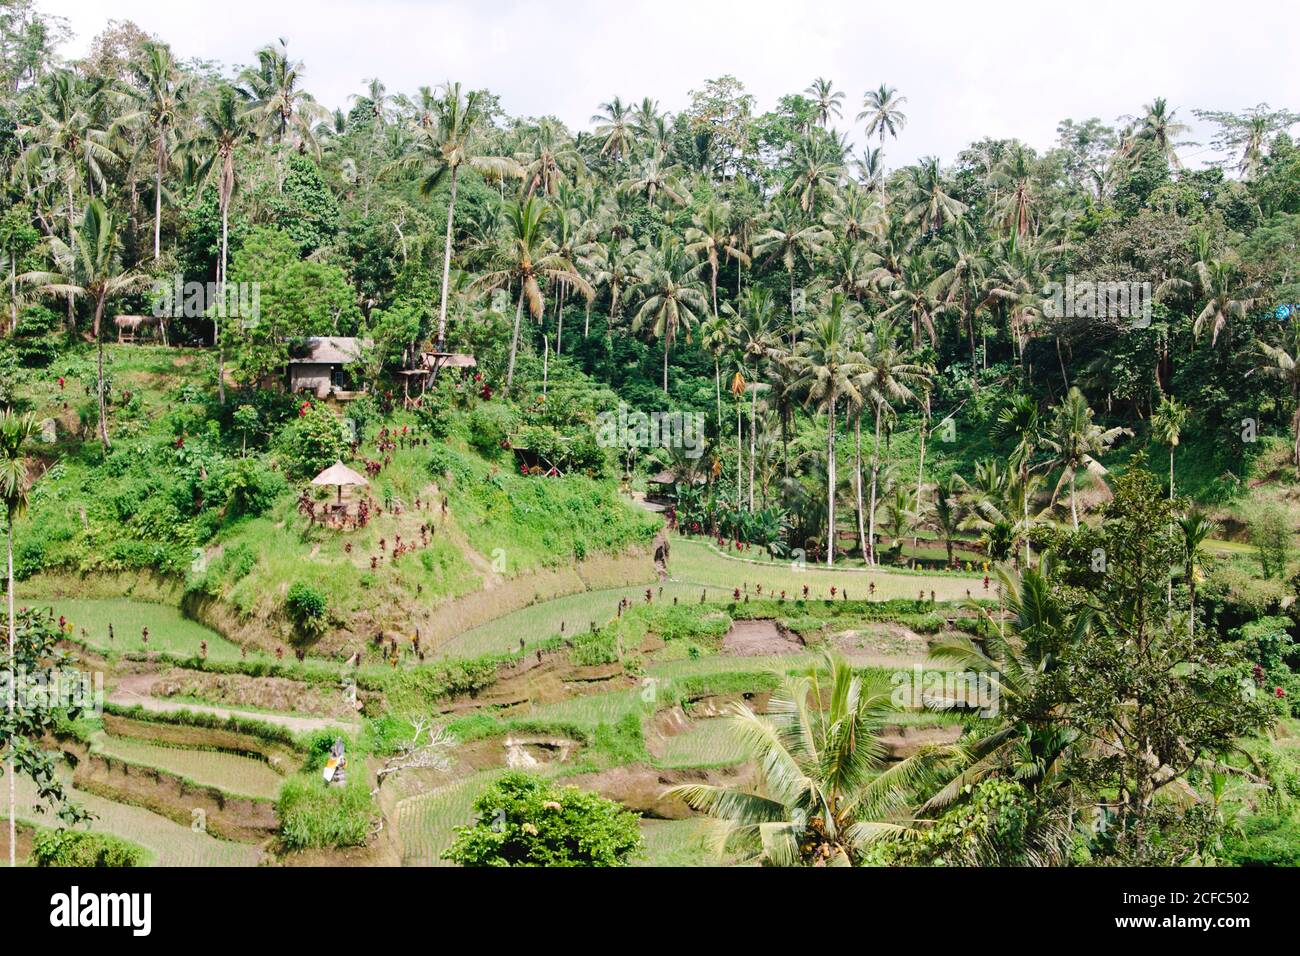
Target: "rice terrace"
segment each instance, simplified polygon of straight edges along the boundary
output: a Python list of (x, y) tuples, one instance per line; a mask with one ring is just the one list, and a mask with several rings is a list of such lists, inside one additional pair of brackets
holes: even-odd
[[(7, 636), (0, 643), (0, 861), (19, 867), (314, 869), (515, 867), (850, 867), (866, 870), (1201, 868), (1219, 873), (1300, 866), (1300, 323), (1300, 89), (1292, 71), (1257, 64), (1223, 88), (1125, 63), (1121, 87), (1079, 91), (1059, 110), (1057, 78), (1027, 74), (977, 110), (964, 98), (955, 24), (938, 27), (941, 65), (918, 34), (873, 40), (851, 57), (825, 33), (861, 16), (842, 4), (792, 61), (771, 53), (745, 77), (721, 65), (757, 38), (748, 25), (687, 68), (604, 52), (580, 79), (564, 60), (616, 29), (625, 48), (663, 38), (608, 11), (567, 37), (540, 23), (533, 73), (431, 43), (418, 58), (401, 31), (442, 32), (444, 4), (413, 4), (390, 52), (328, 5), (307, 25), (250, 5), (235, 18), (122, 2), (120, 15), (68, 0), (0, 0), (0, 490), (5, 506)], [(474, 48), (516, 49), (512, 34), (484, 26)], [(319, 45), (358, 32), (350, 66)], [(1204, 23), (1178, 57), (1209, 48)]]

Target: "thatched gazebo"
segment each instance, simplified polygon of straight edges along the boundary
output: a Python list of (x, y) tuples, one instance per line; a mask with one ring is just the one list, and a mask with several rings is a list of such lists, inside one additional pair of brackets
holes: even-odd
[(326, 469), (312, 479), (311, 484), (321, 486), (336, 486), (338, 490), (338, 503), (342, 501), (342, 487), (347, 486), (368, 486), (368, 480), (358, 473), (345, 465), (340, 461), (336, 461), (335, 464)]

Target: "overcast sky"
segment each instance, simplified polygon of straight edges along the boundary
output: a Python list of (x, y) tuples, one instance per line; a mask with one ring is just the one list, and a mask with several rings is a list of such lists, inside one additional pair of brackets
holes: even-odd
[[(1040, 149), (1053, 144), (1059, 119), (1097, 116), (1109, 123), (1162, 94), (1196, 130), (1191, 138), (1208, 141), (1208, 131), (1193, 122), (1192, 108), (1239, 110), (1263, 102), (1300, 111), (1296, 0), (1236, 0), (1229, 4), (1199, 0), (1080, 0), (1067, 6), (1047, 0), (985, 2), (834, 0), (823, 2), (640, 0), (495, 0), (219, 0), (215, 2), (128, 0), (37, 0), (43, 11), (66, 17), (77, 36), (63, 52), (78, 57), (109, 19), (130, 20), (169, 43), (180, 58), (199, 57), (230, 65), (247, 64), (257, 47), (285, 36), (292, 56), (305, 62), (307, 88), (328, 107), (344, 106), (366, 78), (377, 76), (394, 92), (451, 79), (496, 91), (512, 115), (556, 114), (573, 128), (586, 128), (599, 103), (617, 94), (634, 101), (651, 94), (667, 110), (681, 109), (704, 79), (734, 73), (765, 111), (784, 93), (802, 91), (815, 76), (826, 76), (847, 93), (841, 129), (852, 128), (864, 91), (886, 81), (906, 96), (907, 127), (896, 144), (885, 144), (889, 168), (933, 153), (947, 163), (968, 143), (983, 136), (1017, 137)], [(1186, 147), (1183, 157), (1194, 166), (1211, 157), (1204, 147)]]

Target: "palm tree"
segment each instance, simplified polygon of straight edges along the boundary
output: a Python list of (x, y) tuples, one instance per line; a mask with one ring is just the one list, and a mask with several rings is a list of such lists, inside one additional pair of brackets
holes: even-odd
[(918, 394), (929, 391), (933, 371), (929, 367), (908, 361), (897, 347), (895, 326), (886, 318), (881, 316), (873, 326), (867, 338), (861, 369), (856, 384), (866, 403), (873, 409), (875, 431), (871, 467), (871, 490), (867, 512), (869, 524), (867, 561), (876, 564), (875, 531), (875, 517), (880, 467), (881, 429), (884, 419), (894, 417), (896, 405), (918, 402)]
[(1241, 295), (1247, 281), (1236, 263), (1221, 260), (1197, 261), (1195, 265), (1195, 285), (1200, 295), (1207, 301), (1193, 323), (1193, 332), (1198, 338), (1207, 322), (1212, 326), (1212, 346), (1230, 318), (1245, 320), (1257, 301), (1256, 297)]
[(1054, 506), (1062, 486), (1069, 481), (1073, 527), (1078, 531), (1079, 525), (1077, 501), (1077, 473), (1084, 469), (1099, 479), (1108, 472), (1098, 459), (1109, 450), (1114, 441), (1122, 435), (1132, 435), (1132, 430), (1121, 427), (1105, 429), (1093, 422), (1093, 411), (1077, 387), (1072, 387), (1055, 411), (1044, 444), (1054, 452), (1050, 467), (1062, 469), (1051, 499)]
[(955, 566), (953, 543), (958, 531), (962, 516), (961, 505), (961, 497), (964, 489), (962, 479), (954, 472), (936, 483), (934, 511), (936, 527), (944, 541), (949, 568)]
[(522, 167), (525, 187), (528, 194), (540, 190), (543, 195), (549, 198), (555, 197), (562, 186), (582, 171), (583, 165), (581, 157), (568, 135), (554, 120), (547, 118), (542, 120), (527, 132), (527, 146), (514, 158)]
[(509, 394), (513, 381), (522, 316), (525, 304), (533, 318), (540, 321), (544, 315), (545, 303), (544, 284), (576, 289), (585, 295), (593, 294), (590, 285), (577, 273), (572, 264), (559, 255), (544, 228), (549, 211), (545, 202), (530, 194), (522, 202), (509, 204), (504, 213), (508, 226), (509, 237), (495, 257), (491, 269), (475, 280), (475, 284), (491, 290), (518, 283), (520, 289), (512, 334), (505, 392)]
[(1160, 404), (1151, 419), (1152, 439), (1169, 448), (1169, 500), (1173, 500), (1175, 496), (1174, 465), (1175, 450), (1179, 446), (1181, 431), (1188, 417), (1188, 409), (1170, 396), (1162, 396)]
[(799, 257), (810, 260), (820, 252), (823, 245), (830, 237), (829, 233), (815, 222), (806, 222), (801, 219), (797, 207), (787, 203), (775, 203), (772, 209), (767, 227), (755, 237), (753, 245), (754, 253), (780, 259), (787, 273), (789, 284), (791, 325), (797, 323), (795, 298), (794, 271)]
[(1203, 544), (1216, 530), (1217, 524), (1199, 509), (1193, 509), (1175, 519), (1178, 529), (1184, 576), (1189, 589), (1189, 633), (1194, 635), (1196, 586), (1204, 553)]
[(449, 179), (449, 196), (446, 219), (437, 339), (437, 347), (440, 351), (445, 347), (448, 293), (458, 181), (462, 167), (466, 166), (490, 175), (522, 177), (524, 171), (514, 159), (479, 152), (481, 128), (487, 121), (486, 103), (479, 91), (463, 92), (460, 83), (447, 82), (437, 94), (429, 97), (424, 110), (411, 129), (414, 136), (411, 153), (398, 163), (405, 167), (417, 162), (425, 170), (420, 188), (422, 195), (429, 196), (444, 180)]
[(669, 237), (648, 255), (638, 289), (643, 301), (632, 320), (633, 333), (647, 327), (652, 337), (663, 339), (663, 392), (668, 394), (668, 358), (673, 341), (682, 330), (689, 332), (708, 312), (708, 300), (698, 276), (698, 266), (692, 262), (684, 247), (675, 238)]
[(946, 224), (960, 219), (968, 208), (949, 193), (936, 157), (924, 157), (916, 165), (909, 168), (911, 194), (910, 203), (904, 215), (904, 222), (915, 225), (923, 233), (936, 233)]
[(106, 306), (112, 299), (140, 288), (148, 282), (147, 276), (121, 267), (121, 252), (116, 220), (100, 199), (93, 199), (88, 204), (80, 227), (74, 234), (74, 243), (70, 246), (52, 236), (49, 246), (58, 272), (28, 273), (22, 278), (26, 283), (37, 285), (45, 292), (88, 297), (94, 305), (92, 332), (97, 344), (97, 373), (98, 431), (105, 452), (110, 448), (104, 387), (102, 326)]
[(1017, 143), (993, 170), (992, 180), (999, 193), (995, 209), (1004, 227), (1023, 237), (1035, 227), (1037, 219), (1040, 202), (1034, 179), (1033, 157), (1028, 149)]
[(300, 149), (316, 149), (314, 124), (329, 117), (329, 112), (301, 88), (304, 71), (303, 63), (289, 59), (286, 40), (280, 38), (276, 45), (268, 45), (257, 51), (258, 66), (241, 72), (239, 91), (249, 103), (247, 112), (277, 146), (287, 140)]
[[(1010, 461), (1019, 468), (1021, 483), (1024, 489), (1022, 513), (1023, 520), (1027, 524), (1029, 520), (1030, 488), (1030, 463), (1038, 444), (1042, 439), (1040, 418), (1037, 401), (1031, 396), (1021, 394), (1012, 397), (999, 413), (995, 428), (995, 435), (1002, 440), (1011, 440), (1015, 442)], [(1032, 564), (1032, 553), (1029, 541), (1026, 536), (1026, 568)]]
[(817, 132), (799, 139), (794, 145), (792, 154), (787, 162), (791, 176), (786, 188), (787, 192), (798, 197), (800, 209), (808, 215), (816, 215), (818, 198), (842, 179), (844, 175), (844, 158), (849, 148), (844, 137), (836, 133)]
[(731, 706), (731, 724), (740, 747), (759, 769), (758, 792), (700, 784), (682, 785), (667, 792), (721, 822), (715, 837), (718, 850), (738, 853), (742, 862), (758, 861), (768, 865), (853, 865), (873, 840), (903, 837), (912, 830), (903, 810), (932, 769), (952, 754), (951, 748), (928, 748), (906, 760), (888, 765), (878, 733), (891, 709), (889, 687), (868, 683), (841, 658), (827, 653), (822, 669), (784, 678), (762, 717), (738, 702)]
[(631, 109), (616, 96), (609, 102), (600, 104), (599, 112), (591, 117), (591, 122), (596, 123), (596, 136), (601, 140), (600, 155), (609, 157), (617, 161), (627, 156), (631, 150), (635, 139), (631, 123)]
[(727, 307), (732, 327), (732, 341), (737, 348), (742, 365), (752, 365), (754, 370), (749, 388), (751, 400), (750, 407), (750, 441), (749, 508), (754, 509), (754, 474), (756, 431), (757, 394), (761, 386), (759, 382), (762, 364), (772, 356), (780, 341), (779, 334), (776, 330), (775, 305), (769, 292), (759, 286), (751, 286), (743, 295), (737, 308)]
[(858, 114), (857, 121), (867, 120), (866, 137), (877, 135), (882, 148), (886, 134), (895, 139), (900, 131), (905, 127), (907, 118), (900, 108), (907, 101), (906, 97), (898, 96), (895, 88), (882, 83), (879, 88), (864, 93), (863, 111)]
[[(15, 163), (14, 172), (34, 184), (44, 180), (43, 166), (47, 163), (56, 170), (64, 193), (64, 208), (67, 244), (71, 245), (76, 227), (76, 196), (84, 175), (92, 190), (105, 188), (103, 167), (121, 159), (113, 147), (113, 131), (101, 123), (103, 90), (68, 69), (56, 69), (42, 77), (37, 104), (38, 118), (32, 125), (20, 127), (19, 136), (25, 148)], [(72, 296), (67, 297), (67, 326), (70, 335), (75, 331), (75, 315)], [(47, 226), (47, 233), (54, 235), (53, 226)]]
[[(13, 546), (14, 522), (27, 505), (28, 472), (25, 447), (35, 430), (35, 418), (30, 413), (21, 417), (11, 410), (6, 410), (0, 418), (0, 494), (6, 506), (7, 528), (8, 663), (7, 689), (7, 711), (10, 724), (14, 719), (16, 703), (14, 663), (16, 659), (15, 590)], [(16, 769), (12, 739), (6, 753), (6, 773), (9, 783), (8, 806), (10, 867), (16, 866)]]
[(832, 117), (842, 118), (842, 109), (841, 102), (845, 97), (844, 92), (834, 90), (832, 81), (818, 76), (804, 92), (812, 102), (816, 111), (818, 123), (824, 128), (828, 128)]
[(636, 170), (619, 188), (623, 191), (634, 194), (643, 194), (650, 205), (654, 205), (657, 198), (664, 196), (680, 207), (688, 202), (685, 192), (678, 179), (676, 166), (669, 165), (657, 150), (642, 159)]
[(153, 256), (156, 262), (160, 257), (162, 196), (164, 173), (177, 143), (177, 131), (183, 119), (188, 87), (186, 80), (179, 75), (170, 50), (161, 44), (148, 43), (143, 46), (143, 60), (133, 67), (138, 88), (133, 95), (140, 107), (144, 124), (148, 132), (145, 143), (152, 145), (155, 180), (154, 239)]
[(1162, 97), (1156, 97), (1151, 104), (1144, 107), (1145, 113), (1141, 119), (1134, 135), (1137, 142), (1151, 149), (1158, 155), (1164, 158), (1173, 168), (1179, 168), (1181, 164), (1177, 156), (1176, 147), (1181, 144), (1176, 139), (1190, 130), (1189, 126), (1174, 118), (1177, 111), (1168, 109), (1167, 101)]
[(685, 232), (686, 252), (705, 258), (710, 268), (710, 284), (713, 316), (718, 316), (717, 282), (721, 256), (743, 265), (750, 265), (751, 259), (740, 247), (738, 238), (731, 227), (730, 208), (725, 204), (709, 203), (692, 218), (692, 225)]
[(829, 305), (813, 323), (806, 338), (799, 343), (793, 360), (799, 370), (799, 385), (805, 393), (807, 402), (812, 402), (827, 414), (827, 538), (826, 561), (828, 566), (833, 565), (835, 546), (835, 520), (837, 407), (841, 398), (851, 404), (861, 401), (857, 380), (863, 370), (863, 358), (852, 348), (855, 335), (854, 314), (842, 294), (836, 293), (830, 297)]
[(1286, 383), (1291, 394), (1293, 408), (1291, 421), (1293, 437), (1292, 463), (1300, 467), (1300, 326), (1293, 321), (1288, 327), (1291, 342), (1276, 346), (1261, 342), (1259, 346), (1265, 361), (1255, 370)]
[(933, 281), (930, 292), (944, 309), (957, 309), (967, 334), (973, 380), (978, 375), (975, 339), (976, 308), (983, 297), (982, 290), (989, 268), (989, 260), (979, 244), (963, 230), (958, 230), (954, 238), (939, 243), (936, 253), (938, 261), (943, 265)]
[[(225, 304), (229, 248), (229, 215), (232, 198), (237, 186), (235, 155), (237, 147), (252, 137), (252, 128), (238, 108), (236, 90), (223, 83), (217, 89), (215, 98), (205, 106), (200, 115), (198, 132), (185, 148), (200, 157), (199, 176), (204, 179), (215, 175), (222, 224), (218, 279), (220, 301)], [(218, 389), (220, 402), (224, 405), (224, 342), (220, 328), (221, 309), (214, 312), (214, 344), (218, 350)]]
[(901, 261), (902, 270), (888, 293), (892, 303), (882, 314), (888, 317), (903, 317), (909, 321), (912, 332), (913, 349), (920, 349), (922, 328), (927, 332), (931, 345), (936, 343), (936, 333), (934, 318), (939, 306), (931, 294), (933, 269), (929, 258), (924, 255), (909, 255)]

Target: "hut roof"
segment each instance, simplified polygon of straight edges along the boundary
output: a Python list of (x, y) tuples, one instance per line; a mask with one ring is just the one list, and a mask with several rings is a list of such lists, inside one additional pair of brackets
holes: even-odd
[(306, 338), (306, 351), (299, 355), (290, 355), (289, 364), (347, 364), (357, 361), (360, 357), (361, 350), (371, 344), (371, 340), (352, 337), (322, 336)]
[(368, 480), (355, 471), (345, 465), (340, 460), (313, 478), (310, 484), (333, 486), (356, 485), (364, 486), (368, 484)]

